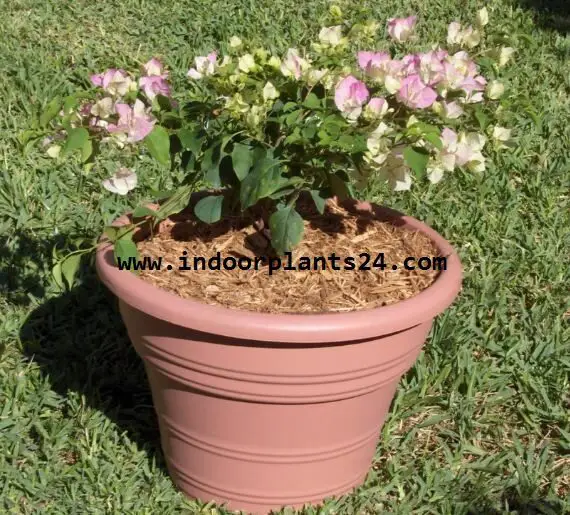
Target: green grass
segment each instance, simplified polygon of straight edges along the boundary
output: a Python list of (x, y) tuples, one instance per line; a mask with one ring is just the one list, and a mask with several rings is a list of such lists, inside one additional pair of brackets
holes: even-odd
[[(158, 430), (142, 365), (131, 347), (112, 298), (99, 284), (89, 263), (84, 264), (79, 281), (69, 293), (60, 292), (50, 275), (54, 246), (62, 253), (80, 239), (95, 237), (103, 225), (102, 205), (119, 214), (143, 198), (108, 199), (99, 184), (108, 172), (101, 166), (86, 174), (75, 164), (58, 165), (33, 148), (25, 157), (17, 150), (16, 137), (55, 93), (71, 90), (90, 73), (112, 65), (133, 66), (155, 54), (164, 57), (170, 66), (185, 71), (194, 56), (235, 35), (275, 49), (285, 49), (289, 40), (301, 45), (317, 32), (328, 1), (189, 0), (170, 2), (123, 0), (117, 2), (0, 0), (0, 235), (0, 314), (0, 511), (4, 513), (82, 513), (136, 514), (197, 513), (202, 507), (178, 494), (167, 476), (160, 452)], [(570, 513), (570, 340), (568, 299), (570, 232), (570, 37), (540, 21), (552, 19), (507, 0), (489, 2), (491, 21), (507, 30), (519, 55), (506, 80), (513, 113), (509, 119), (518, 140), (515, 151), (497, 158), (481, 178), (457, 173), (436, 186), (376, 199), (426, 221), (457, 246), (465, 267), (464, 289), (458, 301), (437, 321), (425, 351), (401, 383), (379, 443), (375, 464), (365, 485), (353, 494), (328, 503), (322, 513), (424, 513), (443, 514)], [(435, 42), (442, 39), (447, 22), (473, 12), (481, 4), (473, 0), (365, 0), (349, 10), (353, 18), (369, 11), (383, 21), (393, 14), (421, 13), (423, 35)], [(144, 160), (137, 166), (142, 184), (164, 186), (169, 180)]]

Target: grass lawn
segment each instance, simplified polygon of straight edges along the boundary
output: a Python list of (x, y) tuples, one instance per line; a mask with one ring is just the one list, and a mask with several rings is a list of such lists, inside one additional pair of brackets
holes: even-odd
[[(86, 173), (76, 164), (57, 165), (34, 147), (25, 154), (18, 149), (16, 137), (54, 94), (70, 92), (90, 74), (115, 65), (132, 67), (156, 54), (182, 73), (194, 58), (236, 35), (273, 49), (286, 50), (289, 41), (298, 46), (315, 37), (331, 2), (324, 0), (178, 0), (174, 1), (0, 0), (0, 235), (0, 447), (0, 513), (125, 514), (217, 513), (185, 498), (171, 485), (161, 456), (158, 429), (142, 364), (131, 347), (111, 295), (99, 284), (88, 262), (71, 292), (60, 292), (50, 273), (53, 259), (85, 238), (95, 237), (106, 221), (101, 214), (104, 203), (117, 214), (139, 203), (144, 187), (125, 199), (106, 194), (99, 182), (109, 174), (103, 165)], [(441, 183), (387, 196), (375, 190), (371, 197), (428, 222), (457, 247), (465, 267), (464, 289), (458, 301), (439, 319), (415, 368), (403, 379), (378, 444), (375, 463), (364, 486), (351, 495), (327, 503), (320, 513), (422, 513), (445, 514), (570, 513), (570, 307), (568, 303), (570, 232), (570, 41), (561, 0), (549, 15), (543, 11), (546, 1), (492, 0), (486, 3), (493, 24), (500, 25), (517, 51), (517, 62), (506, 71), (507, 94), (517, 146), (513, 152), (502, 154), (481, 177), (456, 172)], [(483, 3), (472, 0), (348, 0), (339, 2), (351, 20), (373, 13), (381, 22), (394, 15), (420, 14), (422, 35), (434, 42), (443, 41), (448, 21), (470, 18)], [(144, 159), (137, 168), (142, 186), (168, 187), (168, 177)]]

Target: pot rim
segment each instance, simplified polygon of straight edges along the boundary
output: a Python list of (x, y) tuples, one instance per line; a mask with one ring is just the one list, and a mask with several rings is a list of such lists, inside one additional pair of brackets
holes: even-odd
[[(340, 313), (315, 313), (305, 314), (279, 313), (260, 313), (207, 304), (196, 300), (186, 299), (148, 283), (127, 270), (119, 270), (114, 264), (113, 247), (103, 235), (96, 250), (96, 269), (101, 280), (121, 301), (153, 317), (186, 328), (236, 339), (293, 344), (317, 344), (355, 341), (395, 333), (429, 321), (449, 307), (460, 291), (462, 280), (462, 268), (459, 257), (451, 245), (433, 229), (416, 219), (389, 208), (383, 207), (367, 202), (356, 202), (355, 207), (361, 211), (377, 210), (384, 215), (399, 219), (404, 226), (419, 230), (431, 238), (442, 255), (447, 257), (447, 267), (430, 286), (411, 298), (386, 306)], [(116, 219), (113, 225), (120, 226), (129, 223), (128, 214)]]

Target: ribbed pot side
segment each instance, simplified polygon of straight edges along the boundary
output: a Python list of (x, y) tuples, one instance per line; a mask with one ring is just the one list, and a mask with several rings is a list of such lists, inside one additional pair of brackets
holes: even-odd
[(131, 340), (145, 365), (160, 426), (162, 446), (171, 478), (188, 496), (224, 504), (230, 509), (262, 514), (288, 506), (317, 504), (328, 497), (347, 493), (364, 481), (372, 462), (379, 433), (401, 377), (411, 368), (420, 352), (435, 316), (450, 306), (461, 286), (461, 265), (455, 252), (442, 237), (417, 220), (399, 214), (399, 221), (428, 234), (447, 258), (447, 268), (430, 287), (413, 298), (390, 306), (348, 313), (313, 315), (278, 315), (243, 312), (184, 299), (157, 288), (126, 271), (119, 271), (113, 264), (111, 246), (102, 243), (97, 254), (97, 269), (102, 280), (119, 299), (120, 311)]

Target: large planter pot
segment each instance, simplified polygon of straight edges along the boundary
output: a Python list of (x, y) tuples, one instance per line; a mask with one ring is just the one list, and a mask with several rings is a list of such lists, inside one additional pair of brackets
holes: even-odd
[[(434, 318), (453, 302), (461, 287), (461, 266), (457, 254), (440, 235), (414, 218), (366, 204), (359, 204), (359, 209), (373, 210), (410, 228), (420, 230), (429, 236), (447, 259), (447, 267), (429, 288), (412, 298), (387, 307), (338, 314), (284, 315), (250, 313), (191, 301), (159, 289), (131, 273), (114, 267), (111, 244), (102, 242), (97, 252), (97, 268), (100, 278), (118, 298), (121, 313), (131, 339), (146, 368), (159, 423), (163, 450), (172, 479), (184, 493), (201, 500), (227, 504), (227, 508), (262, 514), (285, 505), (297, 507), (348, 492), (363, 482), (371, 465), (379, 434), (401, 377), (411, 368), (422, 348)], [(115, 223), (126, 224), (127, 216)]]

